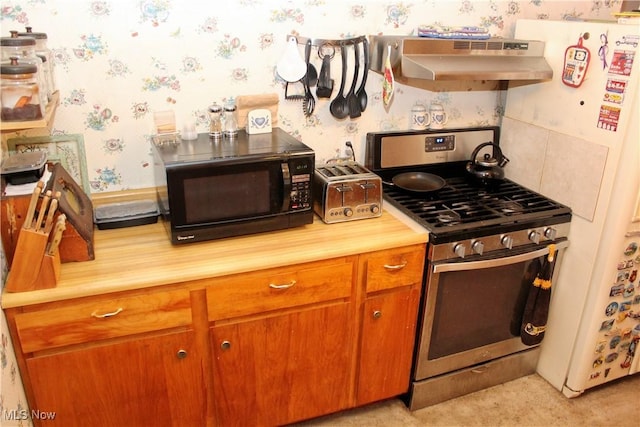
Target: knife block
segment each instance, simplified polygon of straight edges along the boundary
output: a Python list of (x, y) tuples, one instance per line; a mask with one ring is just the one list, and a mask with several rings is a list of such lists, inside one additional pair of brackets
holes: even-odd
[(14, 255), (14, 261), (9, 272), (5, 286), (6, 292), (19, 292), (50, 288), (55, 287), (60, 275), (60, 257), (57, 250), (55, 255), (47, 255), (46, 252), (49, 234), (39, 232), (29, 229), (21, 229), (19, 235)]
[[(59, 214), (64, 213), (68, 220), (59, 249), (61, 263), (93, 260), (95, 258), (94, 251), (93, 207), (90, 199), (73, 180), (59, 162), (53, 166), (52, 175), (44, 191), (51, 190), (54, 195), (59, 190), (62, 194), (54, 222)], [(1, 209), (0, 216), (0, 231), (8, 265), (12, 266), (17, 245), (31, 197), (30, 195), (6, 196), (0, 200)]]

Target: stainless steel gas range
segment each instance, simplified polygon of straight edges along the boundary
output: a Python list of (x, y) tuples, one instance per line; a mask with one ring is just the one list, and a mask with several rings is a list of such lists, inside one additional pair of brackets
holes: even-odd
[[(384, 184), (384, 200), (429, 232), (421, 308), (417, 333), (411, 385), (406, 397), (406, 404), (413, 410), (508, 381), (535, 372), (539, 350), (538, 345), (525, 345), (520, 337), (524, 308), (532, 281), (542, 268), (543, 261), (554, 246), (556, 250), (553, 279), (559, 270), (564, 249), (568, 246), (567, 236), (571, 219), (571, 209), (506, 179), (483, 181), (471, 176), (466, 167), (479, 145), (487, 143), (489, 151), (499, 149), (499, 127), (494, 127), (447, 130), (367, 133), (365, 166), (381, 177)], [(416, 172), (443, 178), (444, 186), (436, 186), (433, 191), (414, 191), (394, 184), (396, 177)], [(490, 158), (495, 154), (490, 151), (484, 157)]]

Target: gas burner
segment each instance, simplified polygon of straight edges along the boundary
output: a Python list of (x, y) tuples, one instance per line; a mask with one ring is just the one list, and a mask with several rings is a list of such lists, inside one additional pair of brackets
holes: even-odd
[(501, 211), (506, 214), (518, 214), (524, 212), (524, 207), (519, 203), (515, 201), (511, 200), (500, 200), (499, 203)]
[(462, 220), (461, 215), (457, 212), (453, 210), (448, 209), (438, 213), (436, 217), (440, 223), (452, 225), (457, 224)]

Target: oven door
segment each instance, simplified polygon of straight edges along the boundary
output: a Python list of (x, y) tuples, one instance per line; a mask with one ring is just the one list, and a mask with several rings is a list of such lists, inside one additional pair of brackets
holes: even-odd
[[(415, 379), (419, 380), (467, 367), (529, 348), (520, 341), (520, 330), (524, 308), (531, 283), (536, 276), (548, 251), (547, 247), (536, 246), (518, 252), (510, 251), (509, 256), (498, 258), (488, 255), (467, 261), (460, 260), (429, 263), (426, 281), (426, 296), (423, 308), (423, 321), (416, 362)], [(568, 245), (567, 239), (555, 242), (558, 252), (554, 269), (554, 277), (558, 271), (564, 250)]]

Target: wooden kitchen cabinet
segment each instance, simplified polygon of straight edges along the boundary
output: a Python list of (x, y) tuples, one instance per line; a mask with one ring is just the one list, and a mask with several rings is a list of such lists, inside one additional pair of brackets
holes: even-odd
[(46, 426), (163, 426), (206, 425), (206, 376), (203, 367), (206, 359), (198, 342), (193, 327), (190, 292), (186, 289), (175, 289), (162, 292), (132, 293), (109, 298), (93, 298), (46, 305), (41, 308), (8, 313), (8, 320), (14, 327), (20, 342), (19, 350), (23, 357), (23, 376), (26, 380), (31, 409), (48, 413), (55, 413), (55, 418), (41, 422)]
[(351, 377), (352, 331), (351, 308), (349, 303), (340, 303), (324, 307), (302, 310), (267, 318), (211, 327), (214, 359), (214, 389), (218, 426), (243, 426), (282, 425), (342, 410), (350, 406)]
[[(282, 425), (345, 409), (351, 405), (352, 359), (354, 344), (353, 274), (356, 258), (350, 257), (274, 269), (216, 280), (207, 289), (208, 313), (212, 322), (211, 333), (214, 379), (214, 392), (218, 425)], [(234, 301), (234, 304), (221, 304), (221, 301)]]
[[(54, 420), (33, 420), (35, 426), (170, 426), (285, 425), (403, 394), (408, 385), (424, 253), (424, 236), (416, 235), (385, 214), (379, 220), (328, 226), (321, 223), (272, 235), (287, 238), (286, 244), (274, 245), (258, 235), (181, 247), (171, 246), (160, 224), (96, 233), (96, 260), (64, 264), (60, 282), (56, 288), (22, 293), (3, 293), (3, 303), (30, 409), (56, 415)], [(362, 234), (373, 237), (367, 243), (361, 239)], [(357, 245), (345, 250), (344, 242)], [(336, 243), (336, 236), (348, 236)]]
[(358, 377), (357, 382), (356, 405), (362, 405), (398, 395), (408, 391), (415, 338), (416, 326), (425, 253), (424, 244), (412, 247), (382, 251), (361, 258), (361, 270), (364, 275), (366, 295), (363, 307), (363, 314)]
[(203, 359), (198, 353), (193, 330), (158, 336), (65, 351), (29, 358), (26, 363), (34, 398), (31, 409), (55, 413), (55, 419), (41, 422), (45, 426), (177, 426), (206, 426), (206, 390), (205, 380), (201, 367)]

